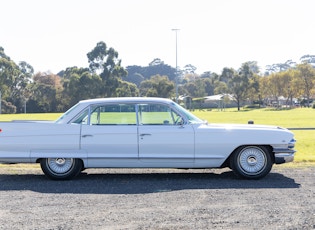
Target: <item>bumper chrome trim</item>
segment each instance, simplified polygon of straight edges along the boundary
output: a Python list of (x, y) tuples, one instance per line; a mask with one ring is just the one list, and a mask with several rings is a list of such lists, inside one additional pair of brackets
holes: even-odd
[(275, 156), (275, 164), (279, 164), (291, 162), (294, 160), (294, 152), (296, 151), (291, 152), (293, 153), (276, 153)]

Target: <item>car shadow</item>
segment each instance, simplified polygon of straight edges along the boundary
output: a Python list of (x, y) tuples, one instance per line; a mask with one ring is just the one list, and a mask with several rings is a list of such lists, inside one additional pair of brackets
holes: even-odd
[(73, 180), (61, 181), (55, 181), (47, 179), (43, 174), (39, 174), (35, 175), (31, 174), (15, 175), (4, 174), (0, 175), (0, 191), (24, 190), (28, 190), (41, 193), (61, 193), (84, 194), (135, 194), (156, 193), (195, 189), (197, 190), (204, 189), (210, 190), (219, 189), (276, 189), (299, 188), (300, 184), (296, 183), (294, 179), (290, 178), (278, 173), (272, 172), (262, 179), (258, 180), (246, 180), (237, 178), (231, 171), (227, 171), (220, 174), (212, 173), (137, 173), (102, 174), (92, 173), (83, 173)]

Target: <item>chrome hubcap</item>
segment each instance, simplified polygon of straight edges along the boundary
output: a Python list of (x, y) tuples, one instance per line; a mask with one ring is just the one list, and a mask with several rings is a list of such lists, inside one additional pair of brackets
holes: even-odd
[(47, 159), (49, 167), (51, 171), (58, 174), (62, 174), (68, 172), (71, 168), (73, 164), (73, 159), (71, 158), (50, 158), (48, 159)]
[(244, 172), (252, 174), (256, 174), (262, 171), (266, 166), (266, 159), (267, 161), (265, 154), (261, 149), (253, 147), (249, 147), (244, 149), (243, 149), (239, 157), (239, 164), (241, 168)]
[(65, 164), (65, 159), (63, 158), (57, 158), (56, 160), (56, 164), (60, 165), (58, 166)]
[(252, 166), (256, 164), (257, 162), (256, 158), (252, 156), (247, 159), (248, 164)]

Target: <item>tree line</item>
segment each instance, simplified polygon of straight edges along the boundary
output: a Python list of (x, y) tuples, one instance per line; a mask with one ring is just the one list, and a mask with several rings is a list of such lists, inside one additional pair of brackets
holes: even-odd
[(106, 43), (101, 41), (87, 54), (89, 68), (69, 67), (56, 74), (48, 72), (35, 72), (31, 65), (22, 61), (17, 64), (6, 54), (0, 45), (0, 83), (1, 113), (21, 113), (26, 112), (30, 113), (43, 112), (63, 112), (80, 100), (92, 98), (107, 97), (145, 96), (175, 98), (175, 88), (177, 87), (179, 95), (189, 96), (193, 98), (200, 98), (211, 95), (220, 94), (231, 94), (237, 103), (239, 109), (245, 101), (252, 103), (268, 103), (268, 100), (278, 100), (280, 96), (286, 97), (288, 104), (292, 104), (293, 99), (305, 100), (308, 107), (310, 99), (314, 97), (315, 72), (314, 68), (315, 60), (315, 55), (305, 55), (300, 59), (301, 63), (287, 62), (268, 66), (262, 75), (256, 61), (250, 61), (242, 64), (240, 69), (224, 68), (220, 74), (209, 71), (199, 75), (195, 73), (196, 69), (191, 63), (179, 70), (168, 65), (158, 58), (154, 59), (148, 66), (129, 66), (125, 68), (121, 66), (121, 61), (118, 57), (118, 53), (113, 47), (107, 47)]

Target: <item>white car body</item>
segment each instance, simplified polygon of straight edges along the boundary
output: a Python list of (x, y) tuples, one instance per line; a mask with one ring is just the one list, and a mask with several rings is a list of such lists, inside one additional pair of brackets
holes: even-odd
[[(44, 173), (52, 179), (69, 179), (79, 174), (71, 172), (73, 159), (80, 161), (79, 165), (80, 169), (89, 168), (112, 168), (117, 167), (138, 168), (215, 168), (229, 166), (240, 176), (254, 179), (263, 177), (270, 171), (263, 164), (283, 163), (293, 161), (295, 140), (291, 131), (279, 127), (248, 124), (244, 125), (222, 124), (209, 124), (197, 118), (171, 100), (158, 98), (110, 98), (106, 99), (95, 99), (81, 101), (55, 122), (33, 121), (0, 122), (0, 162), (9, 163), (41, 163)], [(235, 153), (247, 147), (252, 148), (241, 156), (234, 157)], [(247, 169), (239, 171), (234, 164)], [(107, 123), (108, 119), (115, 121)], [(260, 152), (256, 153), (256, 147)], [(264, 152), (268, 152), (266, 157)], [(232, 155), (235, 160), (231, 160)], [(258, 163), (261, 158), (262, 163)], [(70, 165), (65, 168), (65, 164)], [(160, 123), (159, 118), (163, 119)]]

